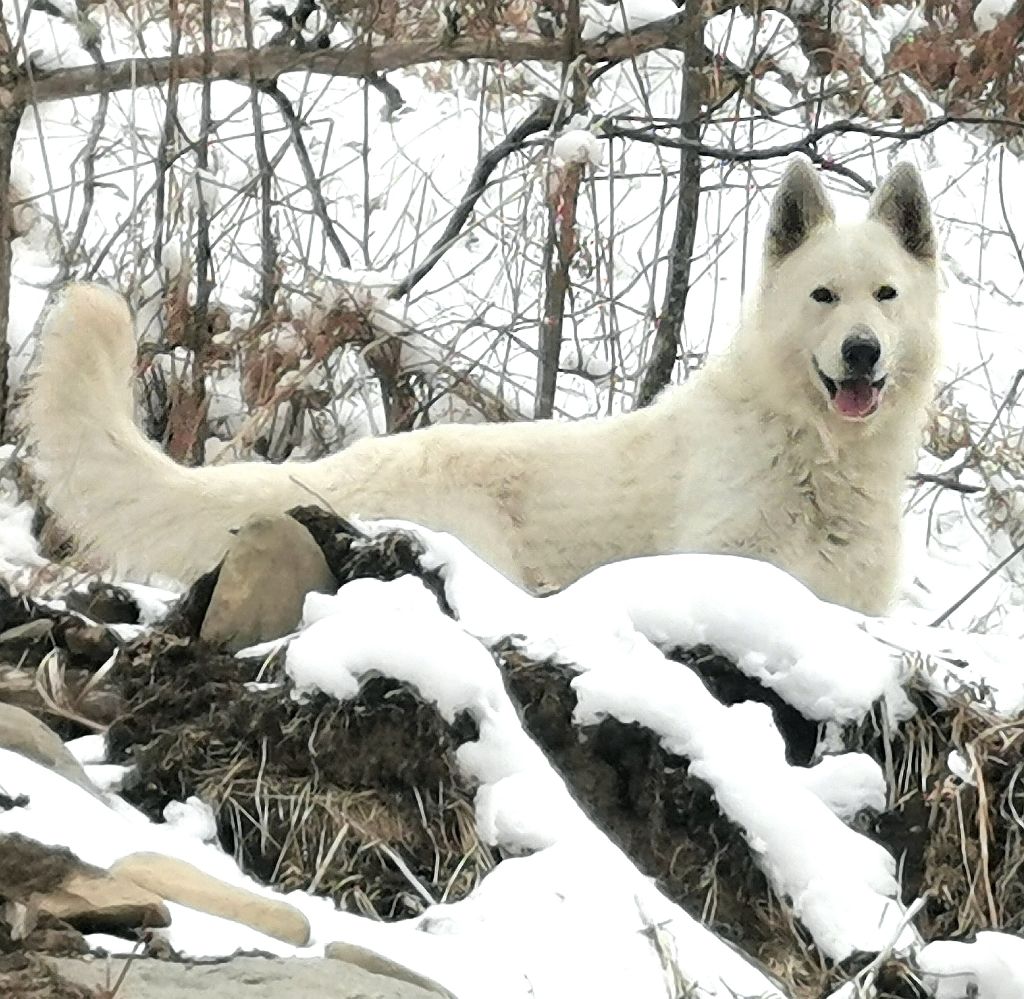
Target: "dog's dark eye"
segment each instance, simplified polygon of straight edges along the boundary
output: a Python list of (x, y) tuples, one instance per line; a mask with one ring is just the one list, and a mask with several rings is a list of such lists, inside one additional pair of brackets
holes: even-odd
[(828, 288), (822, 286), (816, 288), (811, 292), (810, 297), (816, 302), (823, 304), (831, 304), (838, 301), (838, 296)]
[(894, 299), (897, 297), (897, 290), (891, 286), (887, 285), (883, 285), (876, 290), (874, 297), (879, 301), (886, 301)]

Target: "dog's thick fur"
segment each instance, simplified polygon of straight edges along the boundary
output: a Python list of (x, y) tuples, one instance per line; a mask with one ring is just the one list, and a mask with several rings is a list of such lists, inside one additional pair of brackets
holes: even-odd
[[(936, 363), (938, 279), (930, 210), (917, 174), (910, 166), (898, 166), (877, 192), (865, 220), (840, 227), (815, 173), (804, 160), (789, 166), (772, 206), (762, 281), (731, 348), (685, 385), (667, 392), (651, 408), (599, 421), (434, 427), (398, 436), (364, 440), (318, 462), (189, 468), (176, 465), (140, 433), (133, 420), (132, 374), (136, 348), (131, 317), (121, 296), (99, 286), (66, 287), (44, 324), (39, 370), (28, 403), (28, 425), (51, 507), (82, 541), (120, 569), (190, 580), (220, 560), (235, 528), (253, 515), (279, 512), (320, 496), (341, 514), (405, 519), (454, 534), (508, 576), (537, 591), (564, 585), (600, 564), (632, 556), (674, 552), (736, 553), (771, 561), (800, 579), (821, 597), (869, 613), (882, 612), (892, 597), (899, 570), (900, 497), (914, 462)], [(871, 376), (878, 409), (851, 419), (836, 403), (837, 385), (854, 385), (842, 366), (851, 329), (876, 335), (881, 355)], [(810, 296), (825, 286), (837, 299), (826, 303)], [(884, 285), (898, 294), (877, 300)]]

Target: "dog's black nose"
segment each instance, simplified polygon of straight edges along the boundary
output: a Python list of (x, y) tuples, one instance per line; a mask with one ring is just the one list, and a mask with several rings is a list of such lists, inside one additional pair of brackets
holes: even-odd
[(880, 358), (881, 348), (878, 340), (874, 333), (867, 329), (861, 330), (857, 329), (844, 340), (841, 347), (841, 354), (848, 377), (853, 378), (863, 377), (871, 373)]

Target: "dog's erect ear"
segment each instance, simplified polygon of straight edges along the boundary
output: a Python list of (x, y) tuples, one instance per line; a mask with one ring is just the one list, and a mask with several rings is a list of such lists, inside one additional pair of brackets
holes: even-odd
[(766, 244), (767, 256), (776, 259), (780, 259), (797, 249), (817, 226), (833, 220), (834, 216), (832, 205), (813, 168), (803, 157), (792, 159), (785, 172), (771, 207)]
[(929, 202), (917, 169), (910, 163), (901, 163), (896, 166), (880, 186), (872, 199), (869, 216), (882, 222), (894, 232), (903, 247), (913, 256), (923, 260), (934, 260), (936, 253), (936, 241)]

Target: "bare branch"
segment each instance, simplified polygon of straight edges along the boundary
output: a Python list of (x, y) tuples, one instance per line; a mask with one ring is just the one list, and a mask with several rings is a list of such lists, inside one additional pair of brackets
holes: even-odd
[[(559, 62), (564, 56), (564, 42), (540, 38), (503, 40), (496, 35), (488, 38), (460, 37), (447, 42), (439, 35), (436, 39), (396, 42), (380, 45), (358, 43), (344, 49), (300, 50), (290, 46), (268, 46), (254, 53), (245, 47), (219, 50), (208, 68), (202, 53), (181, 58), (129, 59), (108, 63), (106, 75), (89, 66), (58, 70), (48, 73), (34, 72), (33, 95), (40, 101), (91, 95), (104, 90), (112, 92), (165, 84), (172, 76), (182, 83), (201, 81), (206, 74), (213, 80), (247, 83), (253, 75), (266, 82), (288, 72), (310, 72), (342, 77), (360, 78), (431, 62), (481, 59), (490, 60)], [(634, 31), (631, 35), (581, 45), (580, 52), (588, 62), (619, 60), (660, 48), (678, 48), (683, 41), (678, 18), (670, 18)], [(19, 82), (16, 98), (27, 101), (27, 83)]]
[[(86, 143), (79, 156), (83, 166), (83, 204), (76, 228), (68, 244), (63, 266), (65, 271), (74, 265), (74, 260), (81, 248), (85, 232), (93, 207), (96, 186), (95, 182), (97, 149), (107, 118), (110, 96), (108, 92), (100, 91), (97, 111), (92, 122)], [(103, 61), (98, 48), (90, 46), (87, 50), (96, 65), (98, 71), (102, 73), (104, 69)]]
[(163, 255), (167, 183), (170, 160), (170, 151), (174, 141), (177, 119), (178, 77), (175, 69), (178, 63), (181, 38), (180, 17), (170, 16), (170, 39), (171, 55), (169, 61), (170, 71), (167, 82), (167, 95), (164, 111), (164, 118), (157, 152), (156, 169), (154, 262), (157, 268), (161, 267)]
[[(193, 345), (197, 353), (207, 320), (210, 298), (213, 287), (209, 212), (204, 189), (205, 175), (209, 168), (209, 144), (212, 127), (212, 88), (209, 75), (205, 73), (202, 88), (200, 132), (195, 145), (196, 165), (199, 172), (196, 184), (197, 228), (196, 274), (197, 278), (196, 303), (192, 320), (194, 326)], [(203, 55), (208, 64), (213, 57), (212, 16), (212, 0), (202, 0)]]
[(661, 136), (655, 130), (673, 124), (661, 122), (642, 128), (628, 128), (608, 124), (604, 130), (606, 136), (626, 138), (670, 148), (684, 148), (691, 149), (702, 156), (729, 162), (746, 162), (763, 161), (785, 157), (795, 152), (813, 154), (826, 169), (836, 170), (838, 165), (816, 153), (814, 146), (823, 139), (833, 135), (858, 134), (883, 139), (905, 142), (921, 139), (949, 125), (996, 125), (1024, 130), (1024, 121), (980, 115), (961, 115), (945, 114), (931, 119), (917, 128), (892, 127), (887, 128), (844, 119), (821, 126), (788, 143), (744, 149), (709, 146), (682, 136)]
[[(545, 294), (538, 335), (538, 366), (535, 419), (549, 419), (553, 416), (566, 303), (570, 283), (569, 269), (577, 249), (576, 217), (583, 165), (579, 163), (566, 164), (561, 171), (552, 163), (549, 167), (548, 213), (549, 217), (548, 232), (544, 254)], [(565, 56), (563, 87), (571, 87), (573, 114), (581, 113), (585, 105), (587, 85), (577, 54), (579, 49), (580, 17), (579, 0), (569, 0), (566, 7)]]
[(557, 107), (556, 101), (544, 96), (536, 109), (522, 122), (511, 130), (503, 141), (486, 153), (477, 164), (461, 201), (452, 213), (442, 234), (431, 249), (422, 263), (391, 292), (390, 297), (396, 299), (404, 297), (430, 271), (458, 237), (463, 227), (472, 214), (474, 206), (486, 189), (489, 178), (500, 163), (511, 154), (521, 149), (528, 138), (551, 127)]
[[(272, 169), (268, 155), (260, 101), (260, 94), (254, 75), (251, 81), (250, 104), (253, 121), (255, 150), (258, 168), (258, 197), (260, 209), (260, 236), (261, 254), (259, 315), (262, 320), (272, 309), (277, 280), (277, 252), (276, 239), (273, 229), (273, 206)], [(253, 22), (251, 0), (242, 0), (243, 28), (246, 47), (253, 50)]]

